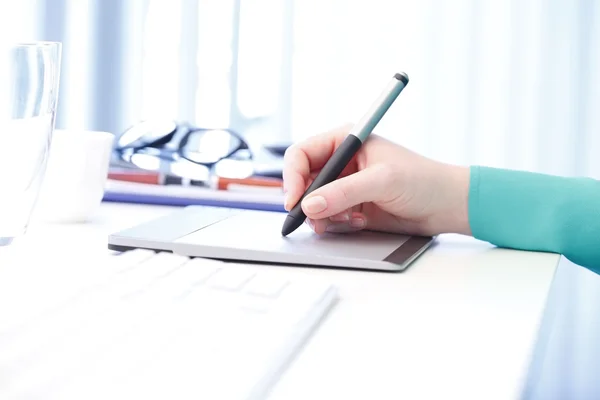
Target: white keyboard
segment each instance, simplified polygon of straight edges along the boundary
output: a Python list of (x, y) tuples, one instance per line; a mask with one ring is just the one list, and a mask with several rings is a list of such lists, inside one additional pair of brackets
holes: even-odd
[(291, 276), (285, 271), (261, 271), (253, 266), (225, 263), (213, 260), (193, 259), (168, 253), (156, 253), (144, 250), (134, 250), (104, 259), (100, 274), (56, 302), (18, 322), (0, 314), (0, 384), (0, 400), (23, 399), (112, 399), (263, 399), (305, 341), (313, 332), (336, 299), (336, 288), (326, 283)]

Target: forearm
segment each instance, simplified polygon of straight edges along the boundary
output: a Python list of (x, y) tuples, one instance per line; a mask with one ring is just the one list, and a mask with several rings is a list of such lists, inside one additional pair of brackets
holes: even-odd
[(544, 251), (562, 254), (573, 262), (600, 274), (600, 182), (589, 178), (569, 178), (517, 171), (479, 167), (471, 167), (470, 172), (470, 180), (468, 204), (469, 224), (473, 236), (501, 247), (535, 251)]

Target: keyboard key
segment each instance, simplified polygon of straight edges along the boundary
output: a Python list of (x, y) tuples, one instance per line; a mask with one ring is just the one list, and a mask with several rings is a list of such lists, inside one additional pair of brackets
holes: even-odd
[(269, 312), (272, 308), (272, 300), (265, 297), (248, 296), (241, 302), (240, 309), (248, 311), (255, 313), (259, 313), (263, 314)]
[(109, 291), (111, 296), (124, 296), (135, 292), (141, 290), (155, 280), (166, 275), (176, 268), (181, 266), (190, 260), (188, 257), (165, 252), (158, 254), (147, 260), (140, 263), (134, 268), (128, 270), (124, 273), (119, 275), (116, 281), (102, 289)]
[(157, 281), (146, 290), (148, 296), (159, 298), (166, 298), (170, 297), (174, 299), (187, 295), (189, 291), (193, 290), (196, 286), (204, 284), (208, 279), (218, 272), (220, 268), (218, 264), (204, 263), (209, 265), (201, 265), (202, 263), (197, 260), (191, 260), (181, 266)]
[(230, 265), (223, 268), (208, 281), (208, 285), (213, 288), (222, 290), (233, 291), (238, 291), (256, 274), (252, 270)]
[(280, 294), (289, 283), (289, 280), (273, 276), (268, 276), (271, 274), (260, 274), (253, 279), (249, 282), (246, 288), (246, 293), (253, 295), (266, 297), (271, 298), (277, 298)]

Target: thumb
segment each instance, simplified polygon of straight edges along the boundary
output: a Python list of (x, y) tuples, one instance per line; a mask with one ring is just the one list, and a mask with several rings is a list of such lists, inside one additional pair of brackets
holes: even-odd
[(302, 208), (306, 216), (311, 219), (321, 219), (333, 216), (362, 203), (382, 200), (389, 188), (391, 181), (391, 173), (388, 166), (373, 166), (358, 172), (336, 180), (322, 187), (315, 190), (303, 199), (302, 204)]

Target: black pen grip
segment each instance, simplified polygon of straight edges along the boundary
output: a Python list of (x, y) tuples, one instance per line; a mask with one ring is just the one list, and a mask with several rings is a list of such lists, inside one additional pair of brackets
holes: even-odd
[(301, 202), (306, 196), (315, 190), (329, 183), (338, 178), (341, 173), (356, 153), (361, 148), (362, 142), (355, 135), (348, 135), (344, 141), (338, 147), (300, 199), (289, 213), (295, 217), (305, 216), (301, 208)]

